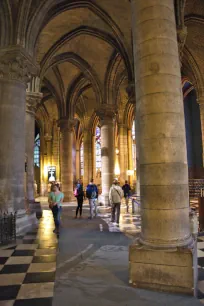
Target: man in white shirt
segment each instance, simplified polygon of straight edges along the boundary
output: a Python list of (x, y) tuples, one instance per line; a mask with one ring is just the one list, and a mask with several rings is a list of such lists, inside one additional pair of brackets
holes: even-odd
[(119, 225), (120, 213), (120, 211), (121, 201), (124, 195), (122, 188), (119, 185), (117, 180), (114, 180), (112, 187), (110, 189), (109, 194), (109, 198), (112, 208), (112, 215), (111, 222), (115, 222), (115, 211), (117, 215), (116, 221), (117, 225)]

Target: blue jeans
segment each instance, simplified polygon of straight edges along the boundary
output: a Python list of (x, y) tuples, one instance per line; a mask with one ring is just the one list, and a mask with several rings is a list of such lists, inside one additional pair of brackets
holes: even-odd
[(54, 220), (55, 226), (55, 227), (58, 231), (60, 224), (61, 217), (62, 211), (62, 207), (54, 206), (52, 210)]
[(97, 199), (89, 199), (90, 213), (90, 218), (93, 218), (95, 214), (95, 218), (97, 215)]

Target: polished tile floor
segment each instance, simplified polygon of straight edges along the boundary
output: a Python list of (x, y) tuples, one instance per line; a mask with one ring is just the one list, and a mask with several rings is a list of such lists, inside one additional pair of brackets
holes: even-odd
[(0, 306), (31, 306), (35, 305), (40, 306), (51, 306), (53, 297), (56, 267), (57, 238), (53, 231), (54, 226), (51, 212), (47, 210), (44, 210), (43, 217), (40, 222), (38, 230), (28, 233), (15, 245), (7, 247), (0, 247)]
[[(54, 227), (52, 214), (49, 210), (44, 209), (42, 218), (39, 224), (39, 228), (32, 232), (28, 233), (14, 244), (4, 247), (0, 247), (0, 306), (30, 306), (34, 305), (41, 306), (51, 306), (53, 302), (56, 266), (56, 258), (58, 246), (58, 241), (56, 235), (52, 233)], [(101, 225), (102, 221), (107, 225), (103, 227), (103, 231), (112, 233), (129, 234), (133, 236), (137, 235), (141, 230), (140, 217), (139, 212), (132, 214), (130, 204), (130, 212), (126, 214), (126, 206), (122, 203), (121, 212), (120, 226), (112, 223), (109, 209), (103, 213), (99, 213), (99, 217), (93, 230), (96, 239), (101, 229)], [(199, 272), (198, 297), (204, 305), (204, 236), (200, 236), (198, 240), (198, 264)], [(68, 230), (79, 231), (79, 226), (83, 226), (88, 232), (87, 236), (92, 234), (88, 228), (86, 222), (82, 220), (77, 226), (74, 225)], [(70, 208), (70, 212), (74, 213), (74, 210)], [(71, 219), (67, 222), (71, 224)], [(72, 237), (68, 237), (72, 241)]]

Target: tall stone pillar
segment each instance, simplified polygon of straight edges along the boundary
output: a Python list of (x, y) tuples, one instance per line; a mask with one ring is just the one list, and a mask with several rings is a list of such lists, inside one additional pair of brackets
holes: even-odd
[(47, 156), (46, 160), (47, 166), (51, 166), (52, 164), (52, 136), (48, 134), (47, 133), (44, 137), (46, 145), (46, 150)]
[(26, 96), (26, 144), (27, 166), (27, 181), (26, 196), (28, 201), (30, 202), (34, 202), (35, 198), (34, 181), (34, 152), (35, 130), (35, 114), (37, 106), (40, 102), (42, 98), (42, 94), (38, 92), (31, 92), (27, 91)]
[(133, 16), (132, 22), (133, 32), (135, 72), (137, 119), (140, 123), (139, 130), (140, 134), (139, 143), (141, 203), (142, 229), (138, 244), (131, 246), (130, 251), (130, 282), (137, 287), (192, 294), (196, 286), (196, 272), (197, 268), (196, 251), (190, 231), (189, 220), (188, 175), (183, 103), (181, 89), (181, 78), (175, 19), (174, 0), (131, 0)]
[(72, 200), (73, 196), (73, 163), (72, 159), (73, 137), (73, 129), (75, 122), (74, 120), (71, 120), (67, 118), (62, 118), (64, 119), (59, 120), (59, 124), (61, 135), (61, 144), (60, 148), (61, 160), (61, 173), (62, 191), (64, 194), (64, 200), (68, 202)]
[(102, 194), (100, 198), (99, 197), (99, 202), (104, 205), (107, 206), (109, 205), (109, 191), (113, 181), (114, 177), (114, 172), (115, 162), (114, 164), (115, 156), (115, 111), (113, 107), (106, 105), (96, 112), (99, 117), (101, 122), (101, 147), (102, 169)]
[(204, 97), (200, 97), (198, 101), (200, 108), (200, 114), (201, 126), (202, 136), (202, 140), (203, 156), (203, 166), (204, 164)]
[[(132, 129), (128, 129), (128, 170), (134, 170), (133, 167), (133, 157), (132, 142)], [(133, 178), (132, 174), (129, 178), (130, 183), (131, 187), (133, 183)]]
[(140, 123), (139, 112), (137, 113), (136, 111), (135, 116), (135, 131), (136, 149), (136, 193), (139, 198), (140, 196)]
[(83, 133), (84, 133), (83, 141), (84, 143), (84, 177), (83, 181), (84, 187), (86, 187), (93, 176), (93, 169), (92, 152), (92, 134), (90, 129), (84, 129)]
[(26, 215), (25, 208), (24, 182), (25, 162), (25, 117), (26, 95), (26, 84), (29, 80), (30, 72), (35, 73), (36, 69), (31, 60), (24, 50), (19, 47), (13, 47), (5, 50), (0, 50), (0, 136), (1, 140), (0, 153), (0, 205), (2, 210), (17, 211), (17, 220), (16, 224), (18, 233), (22, 232), (30, 227), (35, 221), (32, 216)]
[(127, 132), (128, 134), (127, 126), (124, 124), (118, 124), (119, 130), (119, 156), (120, 174), (120, 184), (124, 186), (125, 180), (127, 180), (128, 160), (128, 145)]
[(80, 149), (78, 143), (76, 145), (76, 177), (77, 181), (81, 176), (80, 169)]

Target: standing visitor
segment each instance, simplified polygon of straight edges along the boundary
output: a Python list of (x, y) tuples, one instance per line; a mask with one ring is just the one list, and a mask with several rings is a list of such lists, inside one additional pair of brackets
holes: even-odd
[(117, 180), (114, 180), (112, 187), (110, 189), (109, 194), (109, 198), (112, 208), (112, 215), (111, 222), (115, 223), (115, 212), (117, 216), (116, 221), (117, 225), (119, 225), (120, 215), (120, 213), (121, 201), (124, 195), (122, 188), (119, 186)]
[(130, 185), (129, 185), (127, 180), (126, 179), (125, 183), (122, 188), (123, 190), (126, 204), (127, 214), (129, 211), (129, 198), (131, 189)]
[(79, 179), (76, 186), (74, 194), (77, 200), (76, 216), (75, 217), (77, 220), (78, 212), (80, 212), (80, 219), (82, 216), (83, 202), (84, 198), (84, 194), (82, 181), (83, 180)]
[(98, 189), (97, 187), (94, 183), (93, 179), (92, 178), (86, 189), (86, 196), (89, 200), (90, 212), (90, 217), (88, 218), (92, 219), (94, 217), (94, 213), (96, 218), (97, 214), (97, 205), (98, 193)]
[(52, 190), (49, 194), (48, 198), (49, 206), (52, 211), (55, 225), (54, 233), (59, 234), (59, 230), (61, 218), (62, 209), (62, 205), (64, 198), (64, 194), (60, 191), (59, 184), (55, 184), (52, 188)]

